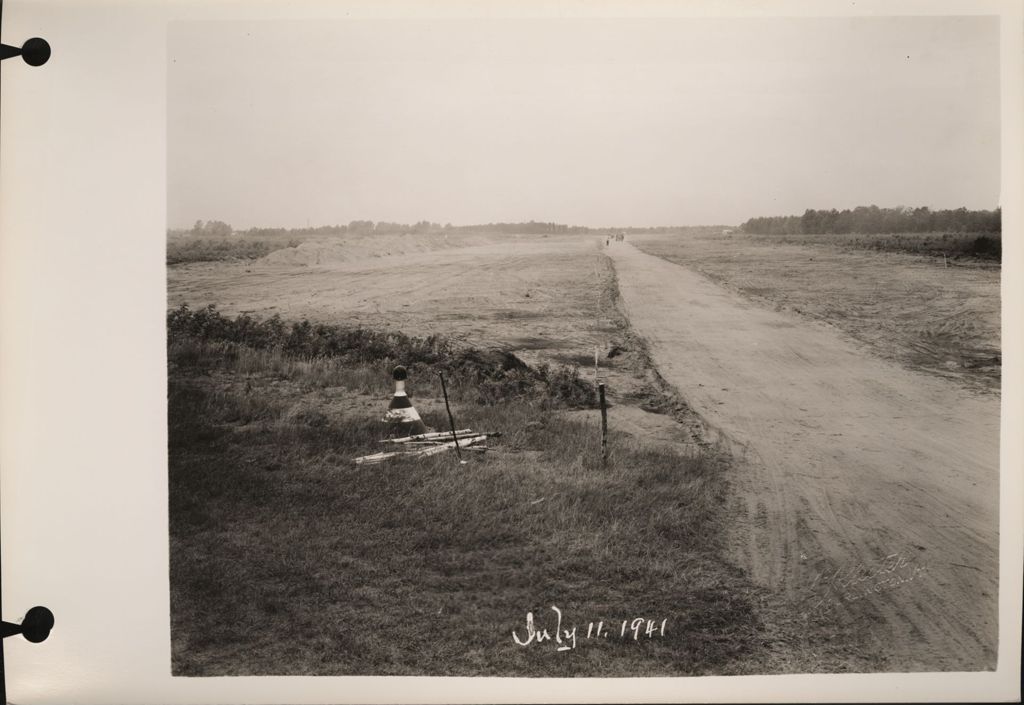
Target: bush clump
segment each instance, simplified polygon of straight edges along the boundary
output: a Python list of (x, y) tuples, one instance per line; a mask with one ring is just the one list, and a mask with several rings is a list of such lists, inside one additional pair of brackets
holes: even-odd
[[(380, 375), (389, 365), (403, 364), (422, 379), (430, 379), (432, 384), (438, 371), (446, 375), (454, 396), (480, 404), (491, 405), (515, 400), (539, 402), (546, 406), (589, 409), (597, 405), (597, 395), (594, 385), (581, 377), (578, 366), (553, 366), (545, 364), (532, 368), (510, 352), (461, 346), (442, 336), (415, 337), (398, 332), (336, 325), (317, 324), (307, 321), (287, 322), (277, 316), (261, 319), (245, 313), (233, 318), (222, 315), (213, 304), (195, 311), (184, 305), (167, 313), (168, 346), (172, 363), (189, 366), (240, 365), (254, 350), (272, 354), (282, 363), (304, 363), (299, 368), (308, 378), (316, 365), (371, 367)], [(281, 369), (296, 369), (295, 364), (278, 364)]]
[(177, 238), (168, 240), (166, 254), (166, 264), (171, 265), (199, 262), (260, 259), (275, 250), (291, 246), (298, 243), (257, 240), (246, 240), (234, 238), (202, 239), (190, 238)]

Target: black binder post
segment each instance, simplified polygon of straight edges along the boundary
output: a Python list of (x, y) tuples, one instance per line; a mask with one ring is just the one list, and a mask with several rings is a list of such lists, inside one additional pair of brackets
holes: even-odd
[(11, 58), (20, 55), (26, 63), (32, 66), (40, 66), (44, 64), (48, 61), (51, 52), (49, 44), (44, 39), (38, 38), (32, 38), (24, 42), (21, 48), (14, 47), (4, 44), (0, 44), (0, 60)]
[[(20, 633), (28, 641), (35, 643), (45, 641), (54, 625), (54, 617), (51, 611), (45, 607), (35, 606), (28, 611), (20, 624), (2, 621), (2, 640)], [(40, 66), (46, 63), (50, 57), (51, 50), (49, 44), (42, 38), (32, 38), (25, 41), (20, 48), (0, 43), (0, 61), (20, 55), (25, 63), (31, 66)], [(7, 701), (3, 643), (0, 639), (0, 705), (6, 705)], [(0, 0), (0, 28), (2, 28), (2, 16), (3, 4)], [(2, 602), (0, 602), (0, 614), (2, 614)]]
[(54, 618), (52, 612), (44, 607), (38, 606), (30, 609), (26, 614), (21, 624), (15, 624), (7, 622), (2, 622), (2, 638), (21, 633), (27, 641), (34, 643), (43, 642), (48, 636), (54, 625)]
[[(3, 639), (20, 633), (28, 642), (37, 643), (44, 641), (49, 635), (54, 625), (54, 617), (51, 611), (45, 607), (37, 606), (29, 610), (20, 624), (9, 623), (5, 621), (1, 622)], [(0, 641), (0, 702), (7, 705), (6, 690), (6, 682), (3, 655), (3, 645)]]

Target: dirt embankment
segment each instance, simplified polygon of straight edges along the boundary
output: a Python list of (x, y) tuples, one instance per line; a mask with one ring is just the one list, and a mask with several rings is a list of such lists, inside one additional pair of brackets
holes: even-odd
[(405, 235), (385, 235), (318, 238), (305, 241), (295, 246), (279, 249), (268, 254), (263, 260), (267, 265), (327, 266), (384, 257), (403, 255), (419, 255), (457, 248), (477, 246), (489, 243), (485, 236), (475, 236), (435, 234), (409, 234)]
[(639, 355), (639, 345), (628, 337), (625, 319), (617, 307), (614, 273), (602, 247), (604, 239), (586, 236), (469, 236), (402, 236), (303, 243), (297, 247), (277, 251), (258, 262), (218, 262), (183, 265), (168, 268), (168, 304), (172, 309), (186, 303), (194, 309), (214, 303), (223, 314), (279, 315), (284, 319), (362, 325), (377, 329), (399, 330), (410, 335), (444, 334), (480, 348), (495, 347), (512, 352), (529, 363), (577, 364), (592, 379), (595, 350), (599, 355), (602, 380), (607, 382), (613, 403), (629, 403), (664, 410), (665, 401), (657, 396), (655, 380), (647, 378), (647, 364)]

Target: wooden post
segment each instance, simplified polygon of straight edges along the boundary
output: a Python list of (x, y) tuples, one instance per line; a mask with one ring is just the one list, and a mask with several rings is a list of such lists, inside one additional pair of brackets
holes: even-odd
[(452, 438), (454, 442), (457, 455), (460, 463), (464, 462), (461, 455), (461, 450), (459, 445), (459, 441), (452, 413), (451, 412), (443, 374), (438, 372), (442, 388), (447, 413), (450, 423)]
[(598, 388), (601, 412), (602, 428), (602, 438), (601, 442), (602, 454), (602, 464), (607, 464), (607, 416), (605, 394), (605, 384), (599, 383)]

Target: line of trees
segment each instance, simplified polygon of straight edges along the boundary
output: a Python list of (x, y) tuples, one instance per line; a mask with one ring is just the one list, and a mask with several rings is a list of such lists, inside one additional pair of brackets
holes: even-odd
[(548, 222), (538, 222), (532, 220), (528, 222), (514, 223), (501, 222), (478, 225), (452, 226), (453, 231), (468, 231), (488, 233), (513, 234), (545, 234), (568, 233), (582, 233), (593, 232), (591, 228), (584, 226), (577, 226)]
[(603, 233), (610, 230), (643, 231), (666, 230), (662, 229), (596, 229), (582, 225), (568, 225), (556, 222), (540, 222), (536, 220), (525, 222), (491, 222), (475, 225), (454, 225), (450, 222), (443, 224), (427, 220), (411, 223), (365, 220), (352, 220), (348, 224), (322, 225), (315, 227), (252, 227), (248, 230), (236, 231), (228, 224), (219, 220), (198, 221), (187, 231), (168, 231), (172, 235), (188, 235), (199, 238), (218, 238), (234, 235), (249, 238), (269, 238), (354, 235), (396, 235), (469, 232), (478, 233), (521, 234), (537, 235), (561, 233)]
[(413, 224), (408, 224), (385, 222), (375, 222), (367, 220), (355, 220), (345, 224), (300, 228), (263, 228), (255, 227), (244, 230), (234, 230), (231, 225), (218, 220), (204, 221), (198, 220), (189, 231), (169, 231), (178, 234), (188, 234), (199, 238), (224, 237), (233, 235), (258, 238), (266, 238), (301, 235), (311, 236), (322, 235), (340, 235), (348, 233), (359, 234), (392, 234), (440, 232), (453, 227), (449, 224), (445, 226), (424, 220)]
[(957, 233), (1001, 233), (1001, 207), (994, 210), (969, 210), (963, 207), (953, 210), (932, 210), (927, 207), (911, 208), (906, 207), (882, 208), (873, 205), (841, 210), (806, 210), (802, 216), (755, 217), (748, 220), (740, 227), (747, 233), (792, 235), (797, 234), (844, 234), (849, 233), (870, 234), (915, 233), (947, 231)]
[(201, 220), (197, 220), (190, 232), (190, 234), (196, 237), (225, 237), (233, 234), (233, 230), (231, 226), (224, 222), (217, 220), (205, 222)]
[(346, 224), (301, 228), (250, 228), (246, 230), (234, 230), (229, 224), (216, 220), (205, 222), (199, 219), (190, 230), (169, 230), (170, 235), (190, 235), (202, 238), (236, 236), (260, 238), (315, 236), (329, 236), (349, 234), (367, 235), (372, 234), (422, 234), (452, 232), (465, 232), (511, 234), (548, 234), (624, 232), (631, 233), (684, 231), (687, 227), (671, 226), (611, 228), (595, 228), (548, 222), (529, 221), (525, 222), (507, 222), (454, 226), (450, 223), (443, 225), (425, 220), (410, 224), (381, 221), (354, 220)]
[(229, 224), (215, 220), (204, 222), (200, 220), (188, 231), (171, 231), (172, 233), (187, 234), (197, 237), (221, 237), (233, 235), (262, 238), (284, 236), (309, 235), (380, 234), (418, 234), (465, 231), (504, 233), (549, 233), (588, 232), (590, 228), (532, 221), (526, 223), (490, 223), (485, 225), (453, 226), (450, 222), (444, 225), (425, 220), (410, 224), (383, 221), (355, 220), (345, 224), (300, 228), (250, 228), (246, 230), (234, 230)]

